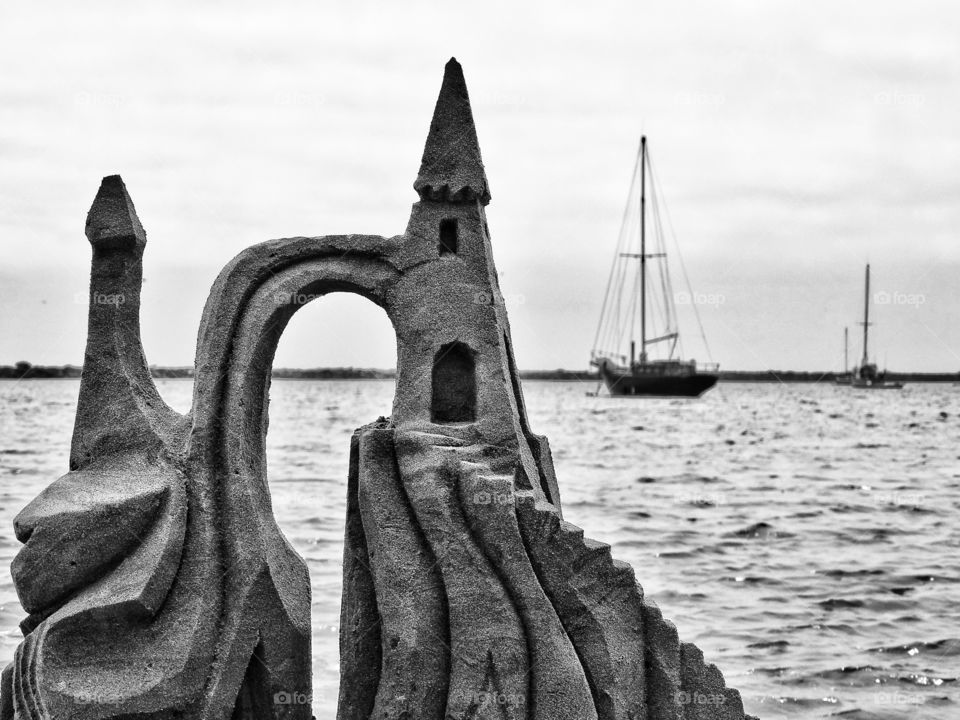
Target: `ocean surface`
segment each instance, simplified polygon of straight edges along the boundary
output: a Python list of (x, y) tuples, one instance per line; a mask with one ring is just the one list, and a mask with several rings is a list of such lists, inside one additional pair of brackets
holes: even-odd
[[(527, 381), (523, 386), (533, 429), (551, 438), (566, 519), (584, 528), (588, 536), (613, 544), (614, 557), (631, 562), (644, 589), (677, 625), (682, 639), (696, 642), (742, 693), (747, 710), (763, 718), (931, 719), (958, 720), (960, 709), (960, 387), (910, 384), (903, 391), (871, 392), (829, 385), (722, 384), (699, 401), (615, 399), (585, 396), (594, 385)], [(353, 429), (390, 412), (393, 381), (278, 381), (273, 382), (268, 446), (274, 509), (285, 534), (309, 563), (313, 587), (314, 692), (316, 717), (334, 718), (338, 683), (337, 643), (348, 444)], [(44, 486), (66, 472), (78, 380), (0, 381), (0, 662), (7, 663), (20, 639), (21, 610), (8, 572), (17, 547), (11, 520)], [(188, 379), (157, 381), (166, 401), (182, 412), (188, 408), (192, 384)]]

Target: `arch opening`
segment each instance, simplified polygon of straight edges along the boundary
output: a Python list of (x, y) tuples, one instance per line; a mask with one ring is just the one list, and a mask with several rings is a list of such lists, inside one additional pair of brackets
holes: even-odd
[(351, 291), (337, 291), (310, 301), (293, 314), (280, 336), (273, 362), (274, 372), (269, 391), (269, 429), (266, 436), (267, 474), (275, 519), (291, 546), (308, 563), (312, 593), (311, 621), (312, 643), (313, 710), (315, 717), (335, 717), (340, 683), (339, 650), (340, 611), (343, 588), (344, 523), (347, 512), (347, 491), (352, 433), (360, 427), (392, 413), (397, 355), (395, 331), (383, 307)]
[(440, 221), (439, 228), (439, 245), (438, 250), (440, 255), (455, 255), (458, 251), (458, 222), (456, 218), (448, 218)]
[(473, 422), (476, 418), (477, 386), (474, 353), (465, 343), (453, 342), (442, 346), (435, 355), (432, 374), (431, 421), (437, 423)]

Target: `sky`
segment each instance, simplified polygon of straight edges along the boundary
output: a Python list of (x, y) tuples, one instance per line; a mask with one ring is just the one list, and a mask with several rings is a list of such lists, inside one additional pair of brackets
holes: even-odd
[[(84, 352), (90, 248), (82, 230), (102, 176), (122, 174), (147, 233), (141, 335), (151, 365), (192, 365), (201, 309), (218, 271), (243, 248), (270, 238), (345, 233), (402, 234), (416, 195), (412, 188), (446, 60), (455, 55), (464, 68), (493, 200), (486, 210), (520, 369), (587, 367), (640, 133), (646, 133), (714, 361), (727, 369), (839, 369), (843, 362), (843, 327), (851, 327), (851, 358), (858, 356), (864, 264), (871, 262), (875, 293), (871, 345), (876, 361), (894, 370), (960, 371), (960, 6), (949, 2), (643, 2), (438, 4), (425, 2), (177, 2), (146, 4), (56, 1), (4, 5), (0, 12), (0, 333), (0, 363), (80, 364)], [(281, 340), (275, 365), (391, 367), (396, 360), (392, 330), (382, 310), (355, 296), (336, 294), (299, 310)], [(709, 359), (688, 305), (679, 317), (688, 355)]]

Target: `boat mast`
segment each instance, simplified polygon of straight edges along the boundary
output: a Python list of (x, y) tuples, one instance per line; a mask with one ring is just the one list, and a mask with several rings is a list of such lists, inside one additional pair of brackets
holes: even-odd
[(868, 262), (866, 266), (865, 277), (864, 315), (863, 328), (863, 355), (861, 367), (868, 365), (868, 338), (869, 316), (870, 266)]
[(844, 330), (844, 375), (847, 375), (849, 371), (848, 366), (848, 332), (849, 328), (845, 327)]
[(640, 220), (641, 236), (640, 259), (641, 266), (640, 270), (641, 276), (641, 346), (640, 361), (641, 365), (646, 364), (647, 357), (646, 348), (646, 262), (647, 258), (645, 244), (645, 206), (646, 202), (645, 189), (646, 163), (646, 136), (641, 136), (641, 209)]

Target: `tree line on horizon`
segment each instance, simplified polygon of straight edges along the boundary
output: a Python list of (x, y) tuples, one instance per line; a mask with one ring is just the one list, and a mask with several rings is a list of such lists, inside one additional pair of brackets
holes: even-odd
[[(273, 378), (284, 379), (324, 380), (331, 379), (360, 379), (371, 380), (394, 379), (396, 374), (394, 369), (357, 368), (351, 367), (330, 367), (326, 368), (274, 368), (272, 374)], [(720, 382), (832, 382), (843, 374), (835, 371), (742, 371), (720, 370)], [(34, 365), (26, 361), (20, 361), (12, 365), (0, 365), (0, 379), (40, 379), (81, 378), (82, 366), (70, 365), (56, 366)], [(578, 381), (597, 382), (598, 376), (595, 371), (581, 371), (561, 369), (520, 371), (520, 378), (530, 380)], [(960, 373), (936, 373), (886, 372), (886, 379), (905, 382), (929, 382), (960, 383)], [(150, 371), (154, 378), (192, 378), (194, 374), (193, 366), (169, 367), (151, 366)]]

